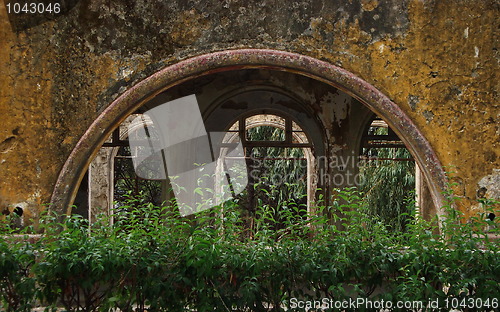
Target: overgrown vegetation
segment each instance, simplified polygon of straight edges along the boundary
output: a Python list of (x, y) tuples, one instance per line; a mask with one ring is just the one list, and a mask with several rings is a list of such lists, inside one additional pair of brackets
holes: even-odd
[[(373, 148), (364, 150), (362, 154), (370, 159), (360, 162), (360, 174), (362, 183), (359, 187), (362, 193), (370, 215), (380, 218), (392, 231), (404, 231), (413, 214), (412, 207), (406, 203), (415, 197), (415, 161), (406, 161), (413, 158), (410, 153), (406, 148)], [(381, 127), (379, 128), (371, 127), (369, 135), (387, 135), (389, 129)]]
[[(490, 241), (484, 234), (484, 226), (497, 227), (480, 216), (469, 223), (464, 223), (460, 214), (447, 205), (448, 218), (442, 222), (441, 234), (435, 234), (431, 224), (419, 219), (408, 224), (406, 233), (393, 234), (378, 218), (370, 216), (356, 189), (338, 190), (331, 206), (317, 205), (318, 215), (298, 218), (296, 211), (281, 209), (280, 222), (286, 222), (286, 227), (272, 228), (277, 217), (262, 205), (251, 235), (241, 235), (249, 230), (241, 220), (241, 213), (236, 202), (230, 202), (190, 218), (180, 217), (173, 202), (162, 208), (131, 197), (127, 201), (127, 215), (116, 219), (117, 223), (109, 227), (109, 220), (103, 216), (89, 228), (87, 222), (78, 216), (69, 217), (64, 224), (57, 224), (55, 216), (47, 215), (44, 220), (45, 235), (35, 243), (22, 240), (0, 243), (0, 295), (3, 311), (29, 311), (39, 302), (50, 310), (62, 304), (67, 311), (107, 311), (118, 308), (123, 311), (207, 311), (280, 311), (291, 307), (291, 298), (315, 300), (327, 297), (337, 301), (350, 298), (368, 298), (395, 302), (399, 300), (421, 301), (425, 304), (432, 299), (464, 300), (475, 299), (489, 300), (489, 307), (462, 309), (469, 311), (482, 311), (498, 305), (500, 293), (500, 247), (498, 241)], [(343, 224), (342, 229), (333, 225), (323, 216), (327, 212), (337, 217), (337, 224)], [(9, 235), (9, 226), (2, 226), (3, 235)], [(486, 210), (494, 208), (492, 202), (484, 202)], [(442, 307), (434, 310), (450, 311)], [(287, 311), (305, 311), (299, 308)]]
[[(306, 204), (307, 198), (307, 163), (303, 148), (265, 147), (255, 147), (251, 149), (250, 158), (248, 162), (250, 181), (249, 186), (241, 198), (244, 206), (253, 210), (262, 205), (267, 205), (276, 207), (281, 205), (285, 202), (291, 203), (292, 201), (297, 204)], [(279, 128), (270, 126), (260, 126), (247, 129), (246, 132), (249, 141), (274, 141), (279, 142), (285, 140), (285, 131)]]

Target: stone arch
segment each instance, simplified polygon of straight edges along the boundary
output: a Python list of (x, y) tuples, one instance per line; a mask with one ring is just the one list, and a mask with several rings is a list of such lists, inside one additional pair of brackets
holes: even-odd
[(241, 49), (216, 52), (190, 58), (169, 66), (131, 87), (108, 106), (98, 117), (80, 139), (64, 164), (54, 188), (51, 200), (51, 209), (59, 213), (69, 213), (81, 180), (95, 154), (114, 128), (148, 100), (171, 87), (194, 78), (218, 72), (252, 68), (265, 68), (278, 71), (285, 71), (305, 76), (332, 85), (357, 99), (386, 121), (404, 142), (421, 168), (426, 179), (436, 207), (443, 207), (443, 192), (446, 188), (447, 179), (441, 164), (430, 144), (412, 121), (401, 108), (373, 86), (349, 72), (332, 64), (310, 57), (294, 53), (265, 49)]

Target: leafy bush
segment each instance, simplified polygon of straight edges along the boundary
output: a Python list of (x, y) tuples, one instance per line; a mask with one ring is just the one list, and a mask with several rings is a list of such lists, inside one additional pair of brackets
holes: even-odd
[[(384, 223), (394, 231), (404, 231), (412, 213), (411, 206), (404, 203), (411, 197), (414, 197), (415, 185), (415, 161), (404, 161), (401, 159), (413, 159), (407, 148), (363, 148), (363, 154), (368, 157), (376, 159), (365, 160), (360, 162), (360, 179), (361, 183), (359, 187), (363, 194), (370, 215), (379, 217)], [(372, 127), (368, 132), (372, 135), (388, 135), (388, 128), (380, 128)]]
[[(500, 252), (498, 242), (488, 240), (481, 232), (485, 224), (481, 218), (465, 224), (460, 214), (448, 206), (448, 218), (442, 222), (441, 234), (436, 234), (430, 223), (418, 219), (408, 225), (408, 232), (395, 235), (379, 220), (369, 215), (366, 207), (354, 189), (337, 191), (333, 206), (324, 206), (318, 201), (319, 215), (296, 219), (294, 211), (282, 210), (268, 215), (263, 207), (250, 236), (237, 203), (227, 202), (224, 206), (201, 212), (195, 218), (180, 217), (174, 203), (161, 208), (131, 197), (114, 218), (115, 224), (109, 227), (109, 220), (104, 217), (90, 227), (81, 217), (75, 216), (58, 225), (54, 218), (47, 218), (44, 237), (36, 243), (0, 243), (1, 297), (8, 311), (28, 311), (36, 298), (51, 309), (62, 304), (67, 311), (107, 311), (118, 308), (123, 311), (240, 311), (281, 311), (294, 297), (306, 300), (364, 298), (375, 300), (421, 300), (458, 298), (491, 299), (500, 297)], [(287, 222), (284, 228), (273, 229), (276, 213), (280, 213), (279, 222)], [(334, 216), (336, 222), (330, 222), (326, 215)], [(13, 297), (5, 289), (13, 289)]]
[(1, 226), (2, 230), (1, 234), (9, 241), (0, 241), (0, 309), (8, 311), (30, 311), (33, 306), (36, 291), (35, 282), (35, 278), (32, 274), (31, 270), (35, 262), (35, 250), (34, 245), (24, 241), (26, 238), (17, 239), (12, 236), (14, 231), (4, 224)]

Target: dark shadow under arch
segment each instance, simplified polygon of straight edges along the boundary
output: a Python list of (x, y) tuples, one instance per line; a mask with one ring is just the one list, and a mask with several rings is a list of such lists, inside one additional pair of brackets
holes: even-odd
[(371, 85), (349, 72), (329, 63), (311, 57), (288, 52), (264, 49), (243, 49), (217, 52), (191, 58), (167, 67), (130, 88), (110, 104), (98, 117), (80, 139), (64, 164), (54, 188), (51, 200), (51, 210), (60, 213), (69, 213), (80, 183), (91, 161), (112, 130), (149, 99), (173, 86), (194, 78), (217, 72), (251, 68), (265, 68), (273, 70), (290, 72), (312, 78), (331, 85), (356, 98), (375, 113), (384, 119), (403, 141), (422, 170), (427, 181), (436, 207), (443, 207), (443, 192), (446, 188), (447, 180), (442, 165), (428, 142), (409, 117), (402, 111), (400, 107)]

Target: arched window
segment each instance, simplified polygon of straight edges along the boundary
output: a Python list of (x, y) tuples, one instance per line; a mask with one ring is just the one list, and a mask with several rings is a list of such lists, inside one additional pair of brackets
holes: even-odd
[(388, 226), (397, 231), (404, 230), (406, 224), (413, 213), (411, 202), (415, 199), (417, 213), (421, 211), (426, 213), (433, 208), (428, 189), (421, 175), (420, 169), (416, 164), (414, 159), (405, 145), (392, 129), (379, 116), (374, 116), (363, 136), (361, 149), (360, 164), (361, 183), (360, 188), (363, 192), (370, 212), (383, 220)]
[[(246, 190), (240, 197), (241, 205), (248, 214), (248, 226), (251, 227), (257, 209), (265, 207), (275, 210), (278, 220), (280, 214), (278, 209), (291, 209), (296, 214), (304, 216), (309, 210), (314, 192), (314, 188), (310, 177), (314, 161), (311, 143), (306, 134), (300, 126), (286, 114), (272, 113), (256, 113), (242, 116), (228, 128), (222, 144), (229, 147), (241, 141), (243, 148), (248, 170), (248, 184)], [(276, 228), (280, 226), (280, 220), (273, 225)], [(222, 149), (221, 153), (225, 153), (227, 150)], [(221, 158), (228, 157), (221, 154)]]
[(165, 197), (166, 185), (165, 181), (154, 180), (150, 180), (139, 177), (134, 170), (129, 142), (129, 135), (134, 135), (134, 132), (129, 133), (129, 127), (133, 128), (132, 121), (141, 114), (132, 114), (123, 122), (113, 132), (103, 145), (90, 165), (87, 175), (88, 193), (84, 195), (88, 197), (88, 206), (75, 212), (89, 217), (89, 221), (92, 222), (98, 214), (103, 213), (109, 215), (113, 214), (113, 209), (119, 209), (125, 202), (128, 196), (135, 196), (142, 194), (143, 199), (156, 205), (160, 205)]

